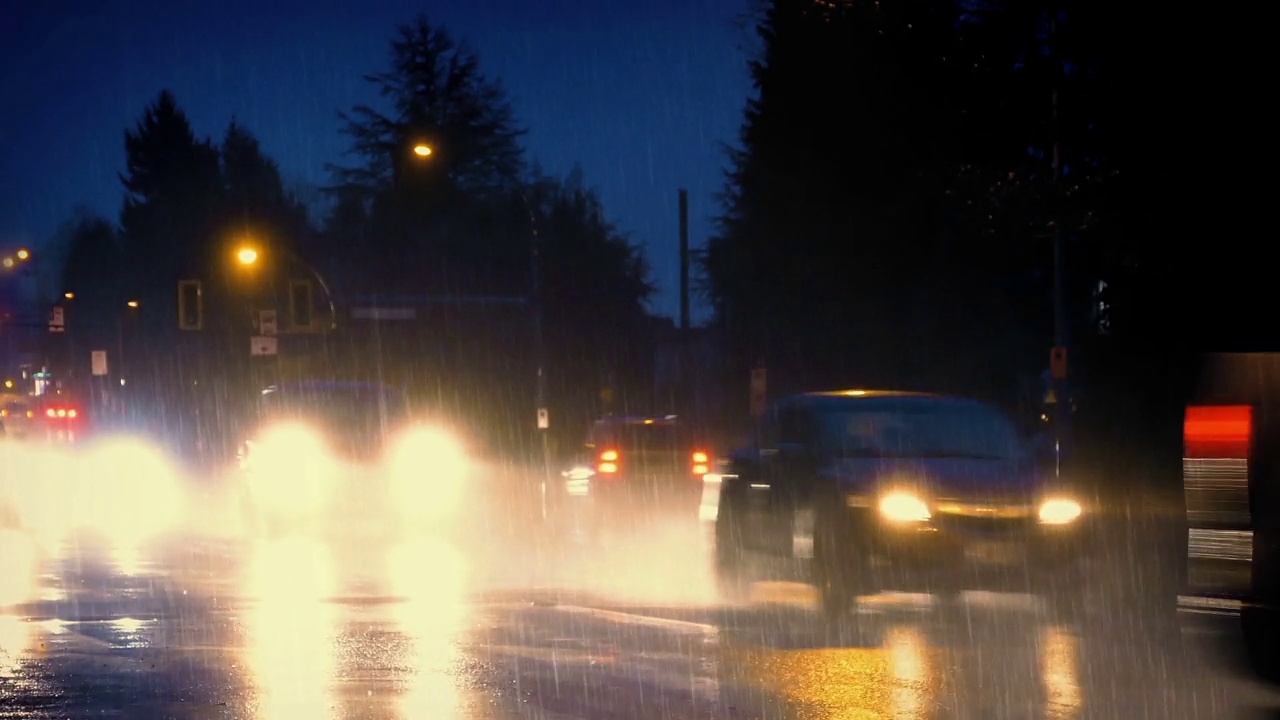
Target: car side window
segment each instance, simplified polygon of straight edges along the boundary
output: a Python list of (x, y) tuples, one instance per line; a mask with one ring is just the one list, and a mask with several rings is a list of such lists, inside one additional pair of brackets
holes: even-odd
[(814, 435), (812, 419), (807, 411), (803, 407), (792, 405), (780, 410), (777, 423), (779, 443), (807, 448), (812, 444)]
[(779, 407), (775, 405), (768, 408), (756, 423), (754, 438), (758, 449), (776, 449), (780, 441), (779, 420)]

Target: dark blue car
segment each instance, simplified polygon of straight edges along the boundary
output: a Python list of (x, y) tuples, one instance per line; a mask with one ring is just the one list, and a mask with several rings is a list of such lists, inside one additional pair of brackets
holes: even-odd
[(766, 570), (777, 579), (804, 579), (817, 586), (827, 615), (846, 619), (853, 599), (888, 589), (956, 597), (964, 590), (1036, 591), (1063, 608), (1082, 605), (1090, 517), (1080, 500), (1041, 469), (1031, 448), (1008, 417), (995, 407), (972, 399), (919, 393), (850, 390), (797, 395), (781, 399), (762, 416), (751, 441), (708, 478), (708, 489), (719, 483), (719, 493), (705, 493), (702, 517), (715, 523), (715, 566), (723, 587), (739, 589)]

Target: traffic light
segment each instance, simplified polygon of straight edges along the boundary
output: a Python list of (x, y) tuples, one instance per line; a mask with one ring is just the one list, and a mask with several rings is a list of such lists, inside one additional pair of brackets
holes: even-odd
[(313, 305), (311, 280), (291, 280), (289, 297), (291, 325), (294, 330), (311, 330), (313, 322)]
[(201, 280), (181, 280), (178, 285), (178, 326), (180, 330), (191, 331), (200, 331), (203, 327), (203, 298)]

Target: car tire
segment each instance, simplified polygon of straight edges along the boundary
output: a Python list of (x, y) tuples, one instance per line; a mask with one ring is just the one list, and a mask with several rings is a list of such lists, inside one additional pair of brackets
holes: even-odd
[[(847, 623), (853, 621), (852, 604), (859, 596), (877, 593), (879, 589), (871, 576), (869, 563), (855, 536), (852, 520), (835, 511), (820, 511), (815, 523), (812, 579), (818, 590), (821, 613), (827, 622)], [(829, 506), (829, 502), (821, 505)]]
[(736, 510), (731, 503), (724, 503), (719, 508), (714, 527), (712, 568), (719, 594), (725, 601), (737, 604), (749, 601), (751, 583), (746, 567), (746, 560), (743, 548), (741, 521)]
[(1241, 626), (1246, 654), (1252, 674), (1263, 682), (1273, 685), (1280, 685), (1280, 648), (1277, 644), (1277, 638), (1280, 638), (1280, 619), (1275, 611), (1267, 608), (1245, 607), (1241, 612)]

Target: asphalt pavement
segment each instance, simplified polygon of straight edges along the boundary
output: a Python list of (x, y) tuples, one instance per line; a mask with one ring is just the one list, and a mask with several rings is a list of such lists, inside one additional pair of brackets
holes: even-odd
[[(1050, 621), (1031, 598), (970, 594), (961, 607), (940, 612), (927, 597), (886, 595), (861, 601), (857, 629), (836, 633), (818, 621), (811, 590), (798, 585), (757, 585), (750, 605), (728, 606), (715, 595), (700, 535), (690, 523), (658, 522), (602, 545), (544, 541), (537, 529), (537, 497), (523, 480), (512, 480), (461, 533), (428, 533), (372, 540), (335, 535), (249, 540), (239, 530), (232, 503), (203, 485), (186, 520), (162, 535), (126, 548), (100, 536), (68, 536), (39, 561), (40, 575), (25, 598), (0, 611), (0, 718), (343, 718), (673, 720), (695, 719), (1062, 718), (1264, 718), (1276, 705), (1274, 692), (1223, 670), (1194, 633), (1151, 637), (1113, 627), (1101, 633)], [(10, 573), (20, 552), (11, 538), (3, 550)]]

